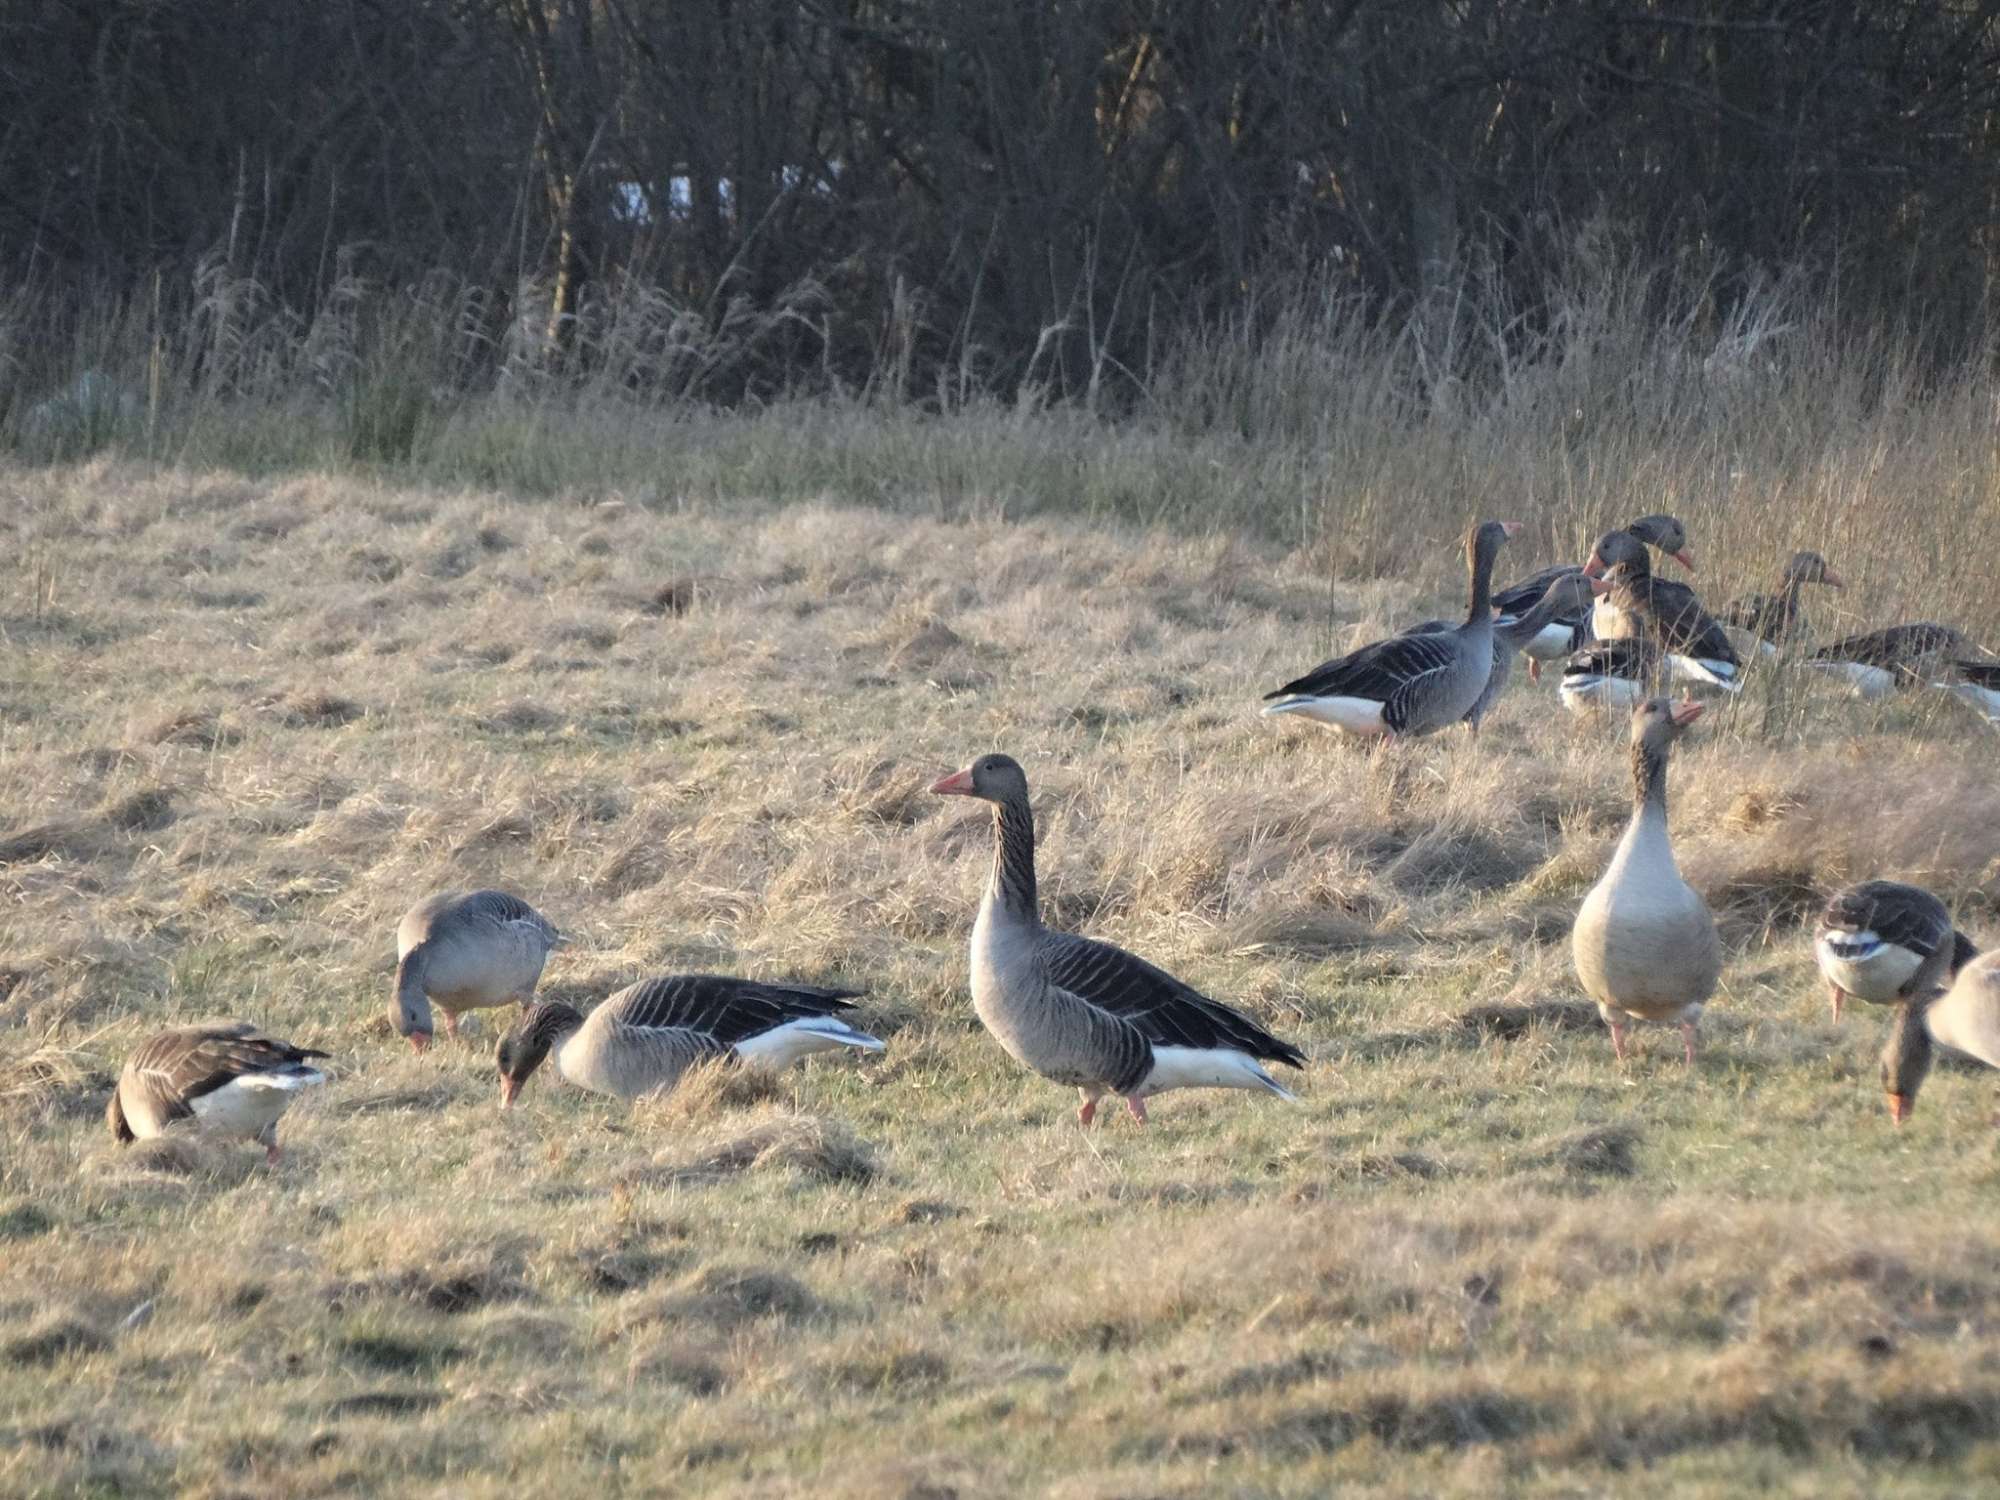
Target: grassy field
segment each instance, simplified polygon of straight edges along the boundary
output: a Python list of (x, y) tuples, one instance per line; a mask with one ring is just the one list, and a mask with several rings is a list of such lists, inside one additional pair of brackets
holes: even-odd
[[(2000, 937), (2000, 792), (1992, 733), (1941, 695), (1870, 708), (1776, 671), (1692, 731), (1672, 771), (1681, 860), (1721, 919), (1730, 961), (1692, 1073), (1658, 1029), (1624, 1068), (1569, 975), (1567, 923), (1617, 837), (1630, 797), (1621, 728), (1578, 726), (1520, 677), (1476, 743), (1455, 733), (1382, 755), (1254, 715), (1258, 694), (1325, 654), (1460, 599), (1453, 549), (1366, 560), (1367, 535), (1309, 545), (981, 512), (916, 472), (892, 509), (712, 500), (663, 474), (642, 492), (521, 496), (313, 474), (259, 477), (104, 460), (0, 475), (0, 953), (0, 1490), (19, 1493), (1059, 1496), (1580, 1493), (1964, 1494), (2000, 1481), (2000, 1181), (1988, 1078), (1946, 1068), (1899, 1133), (1876, 1085), (1879, 1013), (1830, 1026), (1801, 919), (1830, 887), (1875, 873), (1931, 883), (1984, 941)], [(656, 971), (717, 970), (858, 984), (884, 1058), (816, 1060), (773, 1084), (717, 1074), (628, 1111), (538, 1075), (511, 1116), (498, 1113), (492, 1013), (469, 1040), (414, 1057), (387, 1025), (395, 919), (433, 888), (492, 884), (524, 894), (577, 939), (553, 958), (543, 992), (583, 1002)], [(1191, 1092), (1082, 1134), (1071, 1093), (1020, 1073), (976, 1025), (964, 948), (989, 855), (984, 812), (923, 789), (989, 748), (1017, 755), (1035, 785), (1048, 919), (1123, 942), (1300, 1042), (1314, 1058), (1297, 1103)], [(1819, 544), (1854, 586), (1811, 603), (1823, 630), (1929, 613), (1991, 631), (1997, 604), (1936, 524), (1990, 507), (1991, 441), (1965, 413), (1947, 442), (1747, 496), (1679, 492), (1713, 596), (1759, 581), (1794, 544)], [(287, 1116), (278, 1171), (252, 1146), (183, 1140), (115, 1148), (101, 1109), (125, 1052), (165, 1023), (234, 1014), (334, 1053), (335, 1081)], [(1662, 491), (1642, 464), (1521, 516), (1502, 575), (1537, 567)], [(1449, 539), (1483, 504), (1448, 489), (1420, 520)], [(1375, 563), (1328, 583), (1328, 556)]]

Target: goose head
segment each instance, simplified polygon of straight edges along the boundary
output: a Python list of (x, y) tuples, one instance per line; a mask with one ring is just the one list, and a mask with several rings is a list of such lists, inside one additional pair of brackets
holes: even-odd
[(530, 1007), (517, 1024), (499, 1043), (496, 1057), (501, 1089), (501, 1109), (510, 1109), (521, 1088), (559, 1041), (582, 1025), (583, 1016), (568, 1004), (558, 1001), (540, 1001)]
[(1634, 747), (1651, 753), (1662, 754), (1701, 716), (1705, 706), (1693, 699), (1673, 700), (1663, 696), (1641, 702), (1633, 711), (1631, 734)]
[(1633, 578), (1642, 579), (1650, 575), (1651, 564), (1646, 542), (1629, 529), (1607, 533), (1599, 539), (1584, 567), (1586, 577), (1611, 577), (1620, 567), (1628, 569)]
[(1028, 793), (1025, 771), (1012, 757), (1000, 753), (990, 753), (980, 757), (965, 769), (937, 781), (930, 789), (934, 794), (971, 796), (997, 804), (1027, 801)]
[(1631, 535), (1671, 556), (1690, 572), (1696, 571), (1687, 543), (1685, 527), (1677, 517), (1663, 514), (1655, 514), (1642, 517), (1627, 528)]
[(1466, 539), (1468, 565), (1475, 572), (1483, 565), (1489, 568), (1503, 544), (1521, 530), (1521, 522), (1486, 521), (1472, 528)]
[(1882, 1088), (1892, 1121), (1899, 1128), (1913, 1113), (1917, 1095), (1932, 1066), (1933, 1043), (1922, 1012), (1945, 993), (1941, 986), (1933, 992), (1923, 1004), (1909, 1003), (1900, 1008), (1881, 1057)]
[(1822, 584), (1837, 588), (1844, 588), (1844, 581), (1827, 563), (1823, 556), (1814, 551), (1803, 550), (1793, 554), (1784, 567), (1782, 577), (1785, 584)]

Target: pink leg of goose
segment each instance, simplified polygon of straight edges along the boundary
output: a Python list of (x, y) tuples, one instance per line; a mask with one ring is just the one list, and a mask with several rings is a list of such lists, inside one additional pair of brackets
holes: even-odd
[(1095, 1096), (1080, 1090), (1082, 1100), (1077, 1111), (1077, 1117), (1081, 1127), (1087, 1128), (1092, 1125), (1096, 1110), (1097, 1100)]
[(1690, 1068), (1694, 1067), (1697, 1049), (1696, 1038), (1696, 1022), (1686, 1021), (1681, 1024), (1684, 1047), (1685, 1062)]
[(443, 1010), (445, 1028), (449, 1039), (455, 1042), (458, 1038), (458, 1018), (455, 1012), (448, 1010)]
[(1835, 1025), (1841, 1023), (1843, 1003), (1846, 998), (1846, 992), (1836, 983), (1829, 981), (1828, 988), (1831, 1002), (1832, 1020)]
[(1148, 1123), (1148, 1118), (1146, 1109), (1143, 1099), (1137, 1096), (1126, 1096), (1126, 1102), (1133, 1119), (1142, 1126)]
[(1625, 1037), (1625, 1028), (1622, 1023), (1614, 1021), (1609, 1024), (1615, 1059), (1622, 1063), (1627, 1059), (1627, 1051)]

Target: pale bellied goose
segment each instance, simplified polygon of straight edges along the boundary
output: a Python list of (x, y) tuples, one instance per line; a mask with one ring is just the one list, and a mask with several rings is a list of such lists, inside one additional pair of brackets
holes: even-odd
[(1675, 673), (1734, 692), (1740, 690), (1740, 661), (1724, 627), (1704, 610), (1691, 588), (1653, 576), (1645, 547), (1625, 533), (1613, 533), (1593, 555), (1593, 562), (1604, 561), (1603, 576), (1611, 586), (1607, 598), (1600, 600), (1592, 623), (1601, 639), (1640, 637), (1652, 639), (1662, 650)]
[(1722, 620), (1757, 637), (1760, 650), (1768, 653), (1805, 633), (1806, 624), (1799, 600), (1801, 587), (1814, 583), (1844, 589), (1844, 580), (1814, 551), (1804, 550), (1794, 553), (1781, 570), (1773, 594), (1754, 594), (1735, 601), (1723, 612)]
[(1945, 678), (1934, 682), (1933, 686), (1953, 694), (1981, 715), (1996, 728), (2000, 728), (2000, 662), (1955, 658), (1950, 663)]
[[(1591, 598), (1585, 597), (1565, 607), (1560, 603), (1553, 615), (1532, 634), (1517, 642), (1516, 649), (1529, 658), (1530, 679), (1538, 681), (1542, 662), (1561, 659), (1586, 646), (1590, 639)], [(1563, 564), (1546, 568), (1495, 593), (1491, 601), (1496, 612), (1496, 632), (1505, 633), (1529, 615), (1559, 581), (1583, 574), (1579, 565)]]
[(1814, 651), (1804, 664), (1809, 667), (1844, 679), (1855, 695), (1868, 700), (1878, 699), (1899, 688), (1919, 687), (1950, 667), (1957, 658), (1973, 658), (1976, 649), (1960, 631), (1934, 622), (1920, 622), (1889, 627), (1843, 639)]
[(1264, 696), (1274, 700), (1263, 711), (1266, 715), (1299, 714), (1355, 734), (1412, 737), (1432, 732), (1461, 720), (1478, 700), (1492, 672), (1494, 632), (1490, 600), (1491, 572), (1499, 547), (1520, 528), (1518, 523), (1488, 521), (1473, 529), (1466, 542), (1472, 594), (1466, 621), (1452, 631), (1394, 636), (1333, 660)]
[(1111, 944), (1044, 928), (1037, 907), (1033, 820), (1024, 770), (1008, 755), (988, 754), (931, 787), (936, 794), (979, 797), (994, 807), (995, 860), (972, 934), (970, 971), (974, 1007), (984, 1026), (1013, 1058), (1044, 1077), (1080, 1089), (1079, 1121), (1088, 1126), (1102, 1095), (1122, 1096), (1138, 1122), (1146, 1122), (1145, 1098), (1179, 1087), (1257, 1088), (1288, 1099), (1294, 1097), (1260, 1065), (1265, 1059), (1303, 1068), (1305, 1055), (1230, 1007), (1207, 997), (1162, 970)]
[(1671, 846), (1667, 810), (1667, 762), (1670, 746), (1702, 712), (1701, 704), (1657, 698), (1639, 705), (1632, 717), (1632, 761), (1635, 784), (1635, 810), (1606, 872), (1581, 903), (1572, 936), (1572, 954), (1579, 978), (1609, 1027), (1616, 1056), (1625, 1058), (1624, 1026), (1629, 1019), (1673, 1021), (1681, 1026), (1687, 1063), (1694, 1062), (1697, 1022), (1719, 979), (1723, 959), (1714, 921), (1701, 897), (1681, 878)]
[(1901, 1004), (1932, 991), (1977, 954), (1969, 938), (1954, 929), (1949, 912), (1935, 895), (1919, 887), (1897, 882), (1870, 879), (1838, 891), (1825, 904), (1816, 927), (1814, 948), (1817, 964), (1828, 985), (1833, 1021), (1840, 1022), (1844, 1000), (1850, 996), (1877, 1005)]
[[(1485, 687), (1463, 718), (1476, 735), (1480, 724), (1511, 678), (1513, 658), (1567, 613), (1572, 619), (1586, 619), (1592, 597), (1608, 590), (1609, 584), (1585, 576), (1580, 568), (1571, 568), (1549, 585), (1526, 613), (1511, 619), (1498, 615), (1494, 622), (1493, 664)], [(1449, 632), (1457, 627), (1446, 621), (1432, 620), (1410, 628), (1405, 634)]]
[(1649, 639), (1633, 637), (1596, 642), (1567, 658), (1558, 690), (1560, 702), (1573, 713), (1592, 713), (1605, 710), (1629, 711), (1646, 698), (1661, 669), (1660, 651)]
[(455, 1038), (460, 1011), (516, 1003), (529, 1005), (550, 951), (566, 940), (548, 920), (520, 898), (494, 889), (464, 894), (449, 892), (433, 895), (409, 909), (397, 929), (398, 968), (390, 1014), (396, 1031), (422, 1053), (432, 1040), (432, 1004), (444, 1013), (446, 1031)]
[(1916, 998), (1902, 1006), (1882, 1057), (1883, 1084), (1893, 1122), (1900, 1126), (1913, 1110), (1916, 1096), (1933, 1061), (1933, 1041), (1993, 1067), (2000, 1067), (2000, 948), (1980, 956), (1961, 968), (1948, 993), (1933, 989), (1928, 998)]
[(559, 1074), (579, 1088), (624, 1099), (671, 1090), (688, 1068), (705, 1059), (731, 1055), (743, 1062), (780, 1069), (811, 1053), (844, 1048), (881, 1052), (886, 1044), (841, 1019), (860, 992), (789, 983), (768, 983), (721, 975), (664, 976), (635, 984), (609, 997), (586, 1017), (565, 1002), (536, 1002), (496, 1051), (503, 1109), (511, 1106), (521, 1086), (553, 1049)]
[(106, 1109), (107, 1125), (120, 1143), (155, 1136), (184, 1121), (201, 1130), (253, 1139), (265, 1145), (267, 1161), (275, 1166), (280, 1157), (275, 1125), (300, 1090), (326, 1082), (326, 1075), (309, 1062), (330, 1054), (263, 1035), (247, 1021), (218, 1021), (168, 1029), (149, 1038), (128, 1060)]

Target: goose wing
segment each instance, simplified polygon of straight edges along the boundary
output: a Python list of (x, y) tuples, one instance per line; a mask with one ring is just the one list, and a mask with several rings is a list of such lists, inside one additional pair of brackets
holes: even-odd
[(679, 1030), (699, 1033), (726, 1047), (801, 1018), (830, 1015), (853, 1008), (850, 1002), (862, 992), (791, 983), (769, 983), (728, 976), (684, 975), (655, 978), (636, 984), (605, 1003), (618, 1008), (614, 1019), (624, 1026), (644, 1030)]
[(1304, 1067), (1305, 1055), (1232, 1008), (1206, 996), (1157, 967), (1109, 943), (1072, 934), (1050, 933), (1045, 935), (1044, 954), (1049, 980), (1062, 990), (1134, 1027), (1156, 1046), (1235, 1050), (1251, 1057)]
[(1526, 614), (1560, 578), (1571, 573), (1581, 573), (1582, 569), (1574, 565), (1556, 565), (1544, 569), (1493, 594), (1491, 602), (1498, 612), (1499, 621), (1503, 623)]
[(1345, 656), (1325, 662), (1308, 673), (1264, 695), (1268, 699), (1292, 697), (1350, 697), (1386, 703), (1401, 687), (1428, 673), (1448, 670), (1456, 659), (1460, 639), (1455, 632), (1411, 632), (1371, 644)]
[(1813, 659), (1854, 663), (1907, 672), (1913, 669), (1919, 658), (1932, 655), (1968, 653), (1970, 648), (1964, 636), (1955, 629), (1933, 622), (1921, 622), (1889, 627), (1839, 640), (1814, 652)]
[(1670, 653), (1706, 661), (1722, 662), (1732, 667), (1740, 665), (1736, 651), (1721, 623), (1706, 611), (1692, 589), (1679, 583), (1653, 579), (1650, 606), (1663, 647)]
[(321, 1050), (301, 1047), (261, 1034), (250, 1023), (237, 1021), (210, 1023), (173, 1029), (150, 1038), (128, 1061), (121, 1084), (144, 1092), (161, 1122), (193, 1115), (193, 1101), (248, 1075), (293, 1072), (305, 1069), (310, 1060), (331, 1055)]
[(1887, 881), (1869, 881), (1843, 889), (1829, 899), (1820, 916), (1819, 932), (1872, 932), (1880, 939), (1924, 958), (1930, 958), (1940, 947), (1957, 939), (1947, 912), (1937, 898), (1918, 888)]

